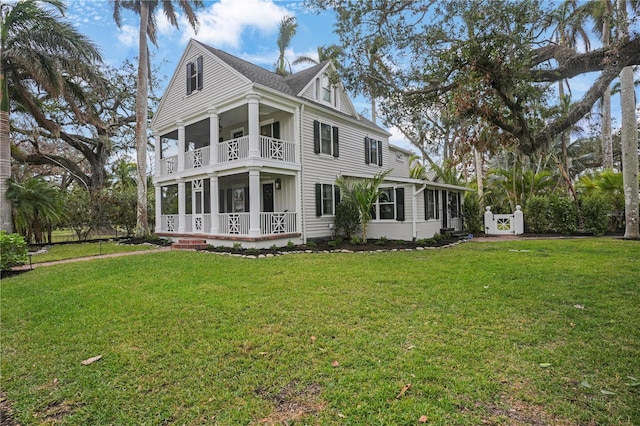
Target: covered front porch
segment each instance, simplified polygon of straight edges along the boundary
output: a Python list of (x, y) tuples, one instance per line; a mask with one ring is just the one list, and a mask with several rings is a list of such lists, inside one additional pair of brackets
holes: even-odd
[(214, 173), (188, 180), (181, 179), (163, 184), (156, 189), (156, 234), (174, 239), (189, 236), (206, 239), (209, 244), (230, 246), (239, 242), (247, 247), (255, 247), (277, 245), (277, 240), (284, 240), (285, 245), (289, 239), (296, 242), (300, 235), (300, 220), (295, 190), (298, 174), (290, 174), (253, 168), (245, 172), (221, 176)]

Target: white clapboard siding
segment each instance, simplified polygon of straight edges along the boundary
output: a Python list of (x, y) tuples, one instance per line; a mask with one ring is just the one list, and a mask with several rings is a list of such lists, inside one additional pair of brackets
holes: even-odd
[[(235, 93), (240, 93), (251, 83), (233, 71), (216, 56), (191, 41), (184, 55), (176, 70), (170, 83), (165, 92), (152, 124), (153, 128), (159, 129), (174, 126), (178, 120), (190, 121), (190, 117), (200, 115), (211, 105), (216, 105), (221, 99), (227, 99)], [(203, 56), (203, 90), (191, 92), (190, 96), (186, 94), (186, 64), (195, 61), (199, 56)]]

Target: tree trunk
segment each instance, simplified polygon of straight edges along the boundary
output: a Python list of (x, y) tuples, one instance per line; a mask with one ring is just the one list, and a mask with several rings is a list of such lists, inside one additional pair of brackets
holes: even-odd
[(139, 57), (137, 80), (136, 107), (136, 146), (137, 168), (137, 217), (136, 236), (149, 236), (150, 232), (147, 217), (147, 181), (146, 177), (147, 173), (147, 129), (148, 107), (148, 81), (149, 71), (148, 67), (149, 61), (148, 54), (147, 31), (149, 19), (149, 4), (145, 1), (140, 1)]
[[(611, 94), (609, 89), (603, 92), (602, 101), (602, 123), (601, 127), (602, 137), (602, 165), (604, 169), (613, 169), (613, 150), (611, 124)], [(609, 17), (607, 12), (604, 18), (603, 29), (603, 46), (607, 47), (610, 43)], [(607, 10), (606, 5), (604, 10)]]
[(8, 187), (8, 180), (11, 176), (10, 133), (10, 126), (9, 115), (10, 107), (7, 82), (4, 72), (0, 72), (0, 229), (9, 233), (13, 233), (12, 208), (12, 204), (6, 198), (6, 194)]
[(474, 146), (473, 150), (475, 165), (476, 176), (478, 191), (478, 195), (480, 202), (481, 208), (483, 205), (483, 199), (484, 191), (483, 180), (484, 176), (483, 167), (483, 159), (481, 151), (480, 153)]
[[(624, 67), (620, 75), (622, 120), (621, 135), (622, 164), (623, 174), (623, 184), (625, 204), (625, 231), (624, 238), (631, 239), (640, 239), (639, 220), (639, 203), (638, 161), (637, 120), (635, 110), (635, 100), (634, 79), (632, 67)], [(620, 14), (620, 29), (619, 33), (621, 38), (628, 37), (628, 24), (626, 12), (626, 0), (618, 0), (618, 10)]]

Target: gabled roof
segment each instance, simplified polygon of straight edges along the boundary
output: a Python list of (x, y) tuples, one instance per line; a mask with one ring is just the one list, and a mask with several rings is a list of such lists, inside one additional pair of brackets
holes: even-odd
[[(282, 76), (223, 51), (212, 47), (193, 39), (190, 40), (210, 52), (229, 66), (234, 70), (252, 82), (259, 84), (287, 95), (302, 99), (301, 94), (302, 90), (312, 82), (319, 73), (329, 65), (329, 61), (325, 61), (321, 63), (293, 74)], [(355, 116), (350, 116), (342, 112), (335, 110), (336, 113), (347, 116), (362, 123), (367, 126), (372, 127), (387, 133), (389, 133), (376, 124), (354, 111)], [(323, 108), (328, 108), (326, 106), (305, 98), (305, 101)]]

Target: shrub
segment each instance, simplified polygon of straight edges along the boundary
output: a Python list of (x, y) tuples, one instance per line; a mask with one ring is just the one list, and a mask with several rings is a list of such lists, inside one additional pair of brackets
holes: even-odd
[(358, 245), (362, 243), (362, 239), (356, 236), (352, 236), (350, 240), (350, 244), (354, 245)]
[(611, 225), (611, 214), (613, 210), (613, 205), (610, 199), (602, 193), (594, 193), (592, 194), (581, 198), (581, 208), (584, 224), (584, 230), (592, 233), (597, 236), (602, 236), (608, 231)]
[(14, 266), (24, 265), (27, 261), (27, 245), (24, 237), (16, 233), (8, 234), (4, 231), (0, 231), (0, 270), (5, 271), (9, 270)]
[(524, 215), (525, 222), (527, 227), (527, 231), (533, 233), (542, 233), (547, 232), (550, 228), (551, 220), (549, 208), (549, 200), (547, 196), (533, 195), (528, 198)]
[(357, 208), (354, 203), (347, 200), (342, 200), (336, 207), (334, 223), (335, 225), (335, 231), (336, 235), (342, 235), (345, 239), (350, 239), (352, 235), (358, 231), (360, 226), (360, 216)]
[(483, 211), (482, 213), (478, 195), (474, 192), (466, 195), (462, 207), (462, 213), (466, 232), (477, 233), (483, 231)]
[(552, 196), (549, 201), (549, 208), (551, 216), (551, 230), (565, 235), (570, 234), (577, 230), (577, 212), (575, 204), (571, 199), (564, 197)]

